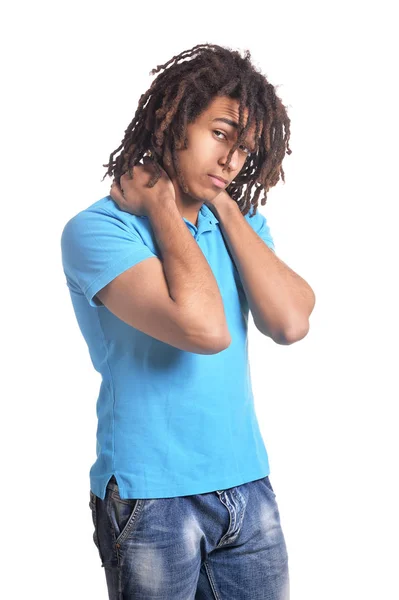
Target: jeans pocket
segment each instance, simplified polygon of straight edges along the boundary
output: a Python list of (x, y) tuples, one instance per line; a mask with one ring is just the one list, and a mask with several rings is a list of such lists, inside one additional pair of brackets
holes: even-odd
[(93, 537), (94, 544), (96, 545), (100, 558), (103, 567), (103, 562), (104, 562), (103, 558), (98, 539), (98, 530), (97, 507), (97, 498), (95, 494), (90, 490), (90, 499), (89, 506), (91, 510), (93, 524), (94, 528)]
[(138, 522), (145, 500), (143, 499), (121, 499), (118, 490), (114, 490), (110, 495), (108, 510), (108, 515), (114, 528), (117, 545), (121, 545), (128, 535), (132, 533)]

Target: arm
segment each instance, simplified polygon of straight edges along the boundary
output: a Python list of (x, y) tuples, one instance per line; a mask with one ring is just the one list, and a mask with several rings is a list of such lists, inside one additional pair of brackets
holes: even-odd
[(169, 291), (170, 298), (180, 309), (190, 316), (190, 320), (193, 329), (200, 330), (226, 347), (230, 344), (231, 340), (227, 325), (223, 302), (216, 279), (203, 253), (182, 219), (174, 200), (171, 197), (170, 201), (161, 201), (150, 208), (148, 214), (156, 239), (162, 255), (162, 262)]
[(223, 303), (216, 280), (204, 255), (183, 221), (168, 187), (168, 181), (157, 190), (140, 187), (145, 170), (136, 168), (135, 180), (124, 179), (124, 197), (116, 184), (111, 189), (112, 198), (123, 210), (132, 214), (143, 214), (149, 218), (162, 258), (154, 257), (143, 265), (138, 264), (118, 276), (97, 294), (102, 303), (119, 318), (134, 327), (160, 340), (187, 351), (212, 354), (225, 349), (231, 342), (225, 316)]
[(243, 216), (238, 206), (227, 193), (222, 193), (216, 197), (212, 207), (216, 212), (226, 241), (232, 254), (244, 288), (256, 327), (264, 334), (272, 338), (278, 344), (291, 344), (305, 337), (309, 329), (308, 319), (315, 305), (315, 296), (313, 291), (306, 281), (299, 276), (274, 254), (252, 228)]

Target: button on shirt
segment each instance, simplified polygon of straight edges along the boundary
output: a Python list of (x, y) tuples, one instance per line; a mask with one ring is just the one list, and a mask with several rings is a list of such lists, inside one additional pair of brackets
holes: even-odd
[[(256, 417), (249, 369), (247, 331), (249, 306), (239, 275), (222, 234), (218, 219), (204, 203), (199, 210), (197, 226), (182, 217), (207, 260), (217, 281), (223, 301), (228, 327), (232, 340), (230, 346), (217, 354), (205, 355), (187, 352), (160, 341), (126, 324), (101, 304), (95, 294), (122, 272), (143, 260), (156, 256), (162, 260), (149, 218), (135, 216), (121, 210), (110, 196), (106, 196), (72, 217), (64, 227), (61, 240), (63, 269), (79, 328), (86, 342), (94, 368), (102, 375), (96, 407), (98, 421), (96, 443), (96, 459), (90, 470), (90, 488), (95, 495), (104, 500), (108, 482), (113, 474), (118, 482), (120, 498), (163, 498), (197, 494), (228, 488), (264, 477), (269, 474), (268, 458)], [(244, 217), (266, 244), (274, 251), (274, 246), (266, 219), (259, 211), (251, 218), (252, 210)]]

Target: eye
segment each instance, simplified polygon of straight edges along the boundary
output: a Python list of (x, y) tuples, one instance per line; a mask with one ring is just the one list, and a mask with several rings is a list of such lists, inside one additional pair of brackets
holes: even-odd
[[(215, 130), (212, 132), (216, 134), (219, 133), (225, 137), (226, 138), (225, 134), (222, 132), (218, 130)], [(217, 138), (220, 139), (222, 138)]]
[[(245, 145), (241, 145), (240, 148), (244, 149), (245, 153), (249, 155), (250, 154), (253, 152), (246, 146)], [(226, 139), (226, 136), (222, 131), (218, 130), (213, 130), (213, 133), (217, 134), (218, 133), (225, 137)], [(221, 139), (220, 137), (217, 139)]]

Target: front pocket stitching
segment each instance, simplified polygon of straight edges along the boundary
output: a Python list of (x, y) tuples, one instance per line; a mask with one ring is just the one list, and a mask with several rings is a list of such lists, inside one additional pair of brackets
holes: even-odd
[[(144, 499), (137, 499), (136, 503), (130, 516), (122, 532), (121, 532), (116, 540), (116, 545), (119, 546), (123, 543), (126, 537), (130, 534), (134, 524), (137, 520), (137, 518), (141, 511), (145, 501)], [(119, 501), (120, 499), (115, 500)]]

